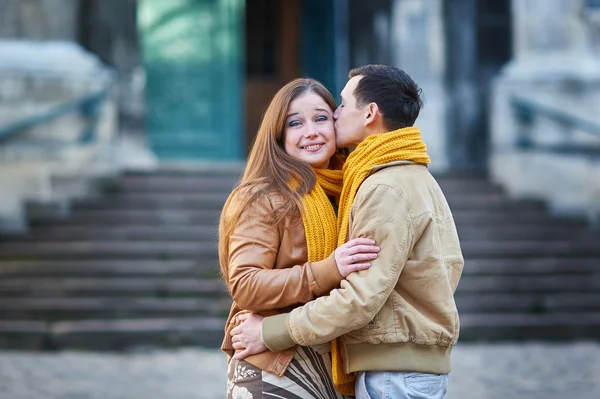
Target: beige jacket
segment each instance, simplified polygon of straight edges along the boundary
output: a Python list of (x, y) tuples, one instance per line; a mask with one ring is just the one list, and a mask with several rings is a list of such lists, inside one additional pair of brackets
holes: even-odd
[[(338, 287), (342, 277), (338, 270), (333, 254), (323, 261), (315, 262), (307, 262), (307, 247), (304, 228), (299, 211), (295, 214), (287, 217), (277, 226), (270, 226), (269, 221), (281, 198), (277, 195), (262, 196), (248, 207), (231, 235), (225, 264), (221, 265), (225, 282), (234, 301), (232, 305), (225, 329), (225, 336), (221, 349), (231, 357), (234, 352), (229, 332), (235, 326), (230, 323), (234, 316), (245, 311), (257, 312), (265, 316), (286, 312), (297, 306), (329, 293), (332, 289)], [(280, 376), (285, 372), (295, 353), (295, 347), (276, 352), (266, 352), (244, 359), (258, 368)]]
[(359, 189), (351, 210), (349, 237), (371, 237), (382, 249), (370, 269), (352, 274), (327, 296), (319, 298), (286, 314), (266, 318), (263, 323), (263, 337), (267, 346), (274, 351), (282, 350), (296, 344), (311, 345), (327, 342), (339, 336), (346, 372), (366, 370), (390, 370), (441, 373), (450, 373), (450, 352), (457, 340), (459, 332), (459, 319), (453, 295), (458, 284), (464, 263), (453, 217), (442, 191), (425, 166), (405, 161), (398, 161), (374, 168)]

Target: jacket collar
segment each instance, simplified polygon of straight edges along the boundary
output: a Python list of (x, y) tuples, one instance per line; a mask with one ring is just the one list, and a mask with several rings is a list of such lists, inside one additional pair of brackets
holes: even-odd
[(377, 172), (378, 171), (388, 167), (394, 166), (407, 165), (421, 165), (427, 167), (427, 165), (422, 164), (411, 161), (403, 160), (396, 160), (398, 161), (393, 161), (383, 164), (374, 166), (370, 171), (367, 176), (367, 177)]

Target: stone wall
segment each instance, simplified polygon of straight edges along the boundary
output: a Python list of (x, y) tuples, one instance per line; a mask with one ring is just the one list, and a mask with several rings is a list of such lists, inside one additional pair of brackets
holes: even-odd
[[(116, 165), (111, 159), (111, 149), (118, 130), (116, 120), (116, 105), (112, 91), (113, 75), (93, 54), (88, 53), (75, 43), (67, 42), (13, 40), (0, 40), (0, 131), (4, 136), (0, 144), (0, 179), (3, 189), (0, 199), (0, 229), (18, 231), (26, 229), (26, 208), (27, 203), (65, 204), (73, 198), (90, 194), (96, 177), (114, 174)], [(94, 114), (89, 114), (80, 106), (59, 113), (57, 109), (99, 92), (105, 93), (97, 109), (97, 120)], [(25, 121), (42, 117), (42, 115), (53, 115), (41, 124), (26, 126), (22, 125)], [(96, 134), (88, 140), (82, 140), (84, 132), (93, 126)]]

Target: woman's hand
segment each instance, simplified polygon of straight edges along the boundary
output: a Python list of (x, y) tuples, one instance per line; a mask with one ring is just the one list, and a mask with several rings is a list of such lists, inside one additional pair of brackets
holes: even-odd
[(377, 258), (377, 253), (379, 252), (380, 248), (376, 246), (374, 240), (367, 238), (355, 238), (342, 245), (335, 250), (335, 260), (340, 274), (345, 278), (352, 272), (368, 269), (371, 266), (369, 262)]

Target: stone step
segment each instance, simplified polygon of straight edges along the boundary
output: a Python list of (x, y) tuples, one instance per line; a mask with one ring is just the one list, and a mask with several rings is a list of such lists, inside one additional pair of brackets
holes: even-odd
[(105, 277), (94, 277), (40, 278), (9, 277), (0, 279), (0, 298), (14, 298), (18, 297), (45, 298), (94, 297), (153, 297), (160, 298), (183, 297), (199, 297), (222, 298), (228, 295), (224, 283), (217, 279), (192, 279), (188, 277), (121, 277), (117, 278)]
[(500, 341), (547, 340), (566, 340), (597, 339), (600, 334), (600, 312), (566, 312), (564, 313), (540, 314), (523, 314), (519, 313), (501, 314), (465, 314), (460, 317), (461, 331), (460, 329), (460, 341), (481, 341), (496, 340)]
[(115, 260), (88, 260), (84, 261), (76, 259), (55, 261), (44, 259), (40, 260), (8, 260), (0, 261), (0, 278), (23, 276), (21, 277), (112, 277), (116, 278), (125, 277), (162, 276), (200, 278), (219, 278), (219, 262), (215, 259), (211, 262), (188, 259), (180, 260), (125, 260), (121, 259)]
[(553, 257), (598, 256), (600, 260), (600, 247), (595, 241), (575, 242), (571, 242), (567, 240), (556, 240), (550, 241), (546, 240), (496, 241), (488, 240), (476, 241), (465, 241), (461, 243), (461, 248), (465, 259), (474, 258), (516, 258), (521, 257), (526, 258)]
[(211, 260), (217, 258), (217, 245), (213, 242), (166, 242), (144, 241), (61, 241), (57, 242), (45, 241), (33, 244), (25, 242), (16, 242), (0, 243), (0, 260), (64, 259), (150, 259), (157, 260), (186, 259)]
[(462, 275), (457, 291), (463, 294), (474, 293), (550, 293), (571, 292), (592, 293), (600, 291), (600, 273), (594, 273), (592, 274), (562, 275), (539, 275), (535, 276), (527, 275), (490, 275), (486, 276)]
[(51, 323), (35, 321), (28, 322), (8, 320), (0, 320), (0, 348), (13, 350), (17, 349), (38, 350), (59, 349), (102, 350), (121, 351), (127, 349), (155, 347), (178, 347), (191, 345), (215, 348), (219, 347), (222, 341), (224, 328), (226, 320), (222, 318), (208, 317), (200, 317), (186, 318), (139, 319), (97, 320), (66, 321)]
[(74, 208), (79, 211), (108, 209), (123, 210), (150, 209), (154, 210), (163, 209), (169, 211), (185, 209), (188, 210), (216, 210), (221, 211), (229, 194), (228, 192), (178, 193), (137, 193), (119, 194), (96, 201), (80, 201), (75, 204)]
[(23, 297), (5, 298), (0, 304), (0, 319), (7, 320), (41, 320), (50, 321), (92, 319), (118, 319), (188, 317), (202, 316), (227, 317), (231, 306), (231, 299), (224, 296), (220, 298), (172, 298), (168, 299), (148, 297), (117, 297), (105, 298), (99, 297), (57, 298), (37, 298)]
[(45, 226), (38, 226), (25, 235), (20, 236), (0, 237), (0, 242), (10, 240), (14, 242), (59, 241), (67, 241), (76, 239), (83, 240), (102, 240), (163, 241), (209, 242), (216, 243), (218, 239), (218, 230), (216, 226), (172, 225), (168, 225), (158, 228), (154, 225), (126, 225), (122, 226), (102, 225), (97, 225), (92, 228), (84, 225), (47, 225)]
[(580, 256), (566, 257), (545, 257), (541, 256), (533, 258), (514, 258), (492, 259), (470, 258), (466, 259), (462, 276), (473, 275), (529, 275), (532, 279), (539, 275), (552, 274), (559, 274), (563, 275), (574, 274), (595, 274), (600, 273), (600, 257), (584, 257)]
[[(121, 193), (93, 201), (83, 200), (75, 202), (75, 208), (79, 210), (112, 209), (160, 209), (171, 210), (184, 209), (188, 210), (201, 209), (216, 209), (221, 210), (229, 194), (229, 190), (225, 192), (214, 191), (206, 192), (164, 191), (162, 192), (143, 192)], [(536, 201), (510, 201), (501, 194), (466, 194), (458, 193), (447, 197), (452, 210), (490, 209), (508, 211), (524, 211), (528, 210), (546, 212), (543, 204)]]
[[(52, 261), (53, 260), (6, 260), (0, 261), (0, 277), (51, 277), (55, 278), (72, 277), (146, 277), (157, 276), (200, 278), (219, 278), (219, 265), (217, 259), (202, 261), (189, 259), (179, 260), (99, 260), (87, 260), (83, 261), (77, 259)], [(587, 275), (600, 273), (600, 257), (566, 257), (562, 258), (550, 257), (540, 258), (518, 258), (492, 259), (470, 258), (466, 260), (463, 276), (527, 275), (534, 279), (536, 275), (553, 274), (583, 274)]]
[(50, 222), (54, 224), (63, 226), (67, 225), (76, 226), (94, 226), (98, 225), (107, 226), (153, 225), (153, 229), (161, 226), (184, 225), (188, 225), (202, 227), (210, 227), (217, 228), (220, 214), (220, 211), (215, 209), (203, 210), (191, 210), (193, 211), (173, 209), (145, 210), (109, 209), (111, 210), (76, 210), (67, 218), (62, 219), (58, 221), (54, 219), (50, 220), (41, 219), (34, 221), (33, 225), (42, 225)]
[(75, 259), (57, 261), (45, 260), (21, 261), (11, 260), (0, 261), (0, 278), (15, 277), (50, 277), (54, 278), (75, 277), (111, 277), (115, 278), (130, 277), (146, 277), (159, 276), (216, 279), (220, 278), (219, 272), (220, 268), (217, 260), (208, 261), (192, 260), (172, 260), (168, 261), (150, 260), (80, 260)]
[(454, 211), (463, 210), (484, 210), (486, 209), (502, 211), (536, 211), (547, 212), (545, 205), (542, 202), (525, 200), (519, 201), (511, 201), (501, 194), (466, 194), (459, 193), (447, 196), (447, 200), (451, 209)]
[[(50, 222), (60, 225), (68, 225), (75, 226), (86, 225), (90, 226), (101, 225), (119, 226), (128, 225), (152, 225), (157, 226), (178, 225), (209, 226), (216, 228), (219, 219), (220, 211), (215, 209), (204, 210), (168, 209), (103, 209), (101, 210), (76, 210), (67, 218), (58, 221), (54, 219), (49, 221), (42, 219), (35, 221), (34, 225), (46, 224)], [(552, 218), (542, 210), (523, 210), (519, 211), (491, 210), (458, 210), (453, 212), (456, 224), (460, 228), (478, 226), (501, 227), (518, 225), (543, 227), (548, 226), (554, 227), (559, 226), (580, 226), (582, 222)]]
[(463, 292), (459, 289), (455, 295), (455, 299), (460, 315), (472, 313), (494, 312), (503, 313), (512, 313), (517, 312), (531, 314), (571, 312), (575, 313), (579, 312), (600, 311), (600, 292), (584, 293), (571, 292), (549, 293), (512, 293), (508, 294), (498, 293), (479, 293)]
[(577, 226), (581, 225), (581, 221), (568, 219), (553, 218), (543, 209), (528, 210), (528, 209), (507, 210), (497, 209), (475, 209), (469, 210), (460, 209), (452, 211), (455, 222), (459, 227), (476, 226), (488, 226), (492, 229), (500, 226), (504, 227), (517, 225), (526, 226)]
[[(217, 258), (217, 243), (208, 241), (201, 242), (189, 241), (133, 241), (80, 240), (76, 241), (38, 241), (34, 243), (22, 242), (8, 242), (0, 243), (0, 261), (11, 260), (58, 259), (155, 259), (161, 260), (182, 259), (199, 259), (208, 260)], [(600, 256), (600, 247), (594, 242), (573, 243), (566, 240), (546, 241), (464, 241), (461, 246), (465, 259), (474, 258), (482, 259), (487, 258), (528, 258), (547, 257)]]
[[(21, 296), (42, 297), (56, 297), (89, 296), (110, 297), (133, 296), (155, 296), (161, 298), (171, 297), (198, 296), (218, 297), (226, 294), (223, 282), (217, 279), (193, 279), (185, 277), (122, 277), (118, 278), (106, 277), (67, 277), (63, 278), (19, 277), (5, 277), (0, 280), (0, 297), (17, 297)], [(600, 273), (589, 274), (545, 275), (538, 276), (524, 275), (489, 275), (485, 276), (465, 275), (461, 278), (458, 289), (462, 294), (477, 293), (546, 293), (571, 292), (592, 293), (600, 289)]]
[(175, 192), (182, 193), (199, 193), (208, 192), (227, 193), (231, 192), (238, 182), (238, 176), (182, 176), (178, 177), (168, 176), (145, 176), (125, 175), (121, 180), (118, 191), (125, 193), (171, 193)]
[[(225, 191), (230, 192), (235, 186), (241, 176), (241, 172), (223, 173), (223, 174), (216, 172), (213, 174), (209, 173), (167, 174), (136, 174), (128, 173), (122, 177), (119, 187), (121, 192), (202, 192), (208, 189), (211, 191)], [(502, 193), (501, 187), (484, 179), (441, 178), (437, 178), (438, 183), (446, 195), (450, 195), (456, 193), (474, 193), (478, 194), (483, 193), (487, 194)]]
[(483, 225), (475, 226), (457, 226), (457, 228), (461, 241), (472, 240), (497, 240), (501, 241), (512, 240), (561, 240), (584, 241), (591, 239), (600, 240), (600, 234), (589, 230), (583, 223), (581, 225), (573, 224), (565, 225), (560, 223), (555, 225), (524, 225), (520, 224), (499, 226), (487, 226)]
[[(170, 225), (161, 226), (136, 224), (119, 226), (109, 225), (97, 225), (92, 228), (84, 225), (52, 225), (36, 226), (27, 235), (0, 236), (0, 242), (7, 241), (17, 242), (56, 241), (80, 239), (81, 240), (99, 240), (170, 241), (217, 242), (218, 236), (218, 226)], [(493, 241), (538, 240), (567, 240), (577, 242), (600, 242), (600, 233), (591, 231), (583, 226), (572, 225), (534, 226), (509, 225), (504, 226), (478, 226), (457, 226), (461, 242), (485, 240)]]

